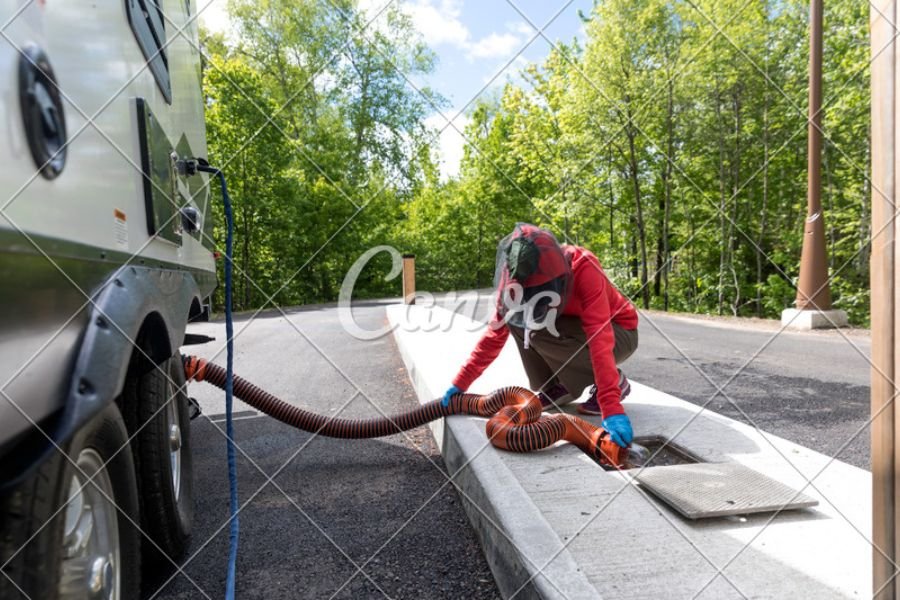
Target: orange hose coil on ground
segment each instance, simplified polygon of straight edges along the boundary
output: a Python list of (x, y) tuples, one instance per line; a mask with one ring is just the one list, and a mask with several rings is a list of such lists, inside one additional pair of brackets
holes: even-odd
[[(619, 468), (623, 466), (628, 453), (612, 441), (606, 431), (581, 418), (565, 414), (543, 415), (539, 398), (530, 390), (520, 387), (505, 387), (486, 395), (456, 393), (446, 407), (437, 399), (409, 411), (391, 416), (368, 419), (348, 419), (328, 417), (307, 411), (285, 402), (235, 374), (233, 381), (233, 395), (260, 411), (282, 422), (302, 430), (330, 437), (349, 439), (375, 438), (394, 434), (417, 427), (442, 417), (454, 415), (470, 415), (488, 417), (486, 432), (489, 440), (496, 447), (515, 452), (529, 452), (549, 447), (561, 440), (572, 443), (604, 466)], [(183, 361), (187, 380), (206, 381), (220, 388), (225, 389), (226, 370), (195, 356), (184, 356)]]

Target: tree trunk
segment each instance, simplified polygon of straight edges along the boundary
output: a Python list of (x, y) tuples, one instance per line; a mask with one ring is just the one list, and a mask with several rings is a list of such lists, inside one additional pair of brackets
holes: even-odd
[(695, 260), (694, 249), (697, 243), (695, 238), (696, 230), (692, 212), (690, 205), (684, 203), (684, 192), (682, 189), (681, 194), (681, 203), (685, 208), (689, 234), (688, 239), (688, 276), (689, 280), (688, 289), (689, 300), (692, 311), (696, 311), (698, 303), (698, 291), (697, 280), (695, 270)]
[(741, 286), (735, 263), (735, 256), (737, 249), (738, 237), (734, 232), (738, 222), (740, 203), (737, 198), (740, 188), (740, 179), (741, 155), (742, 109), (740, 84), (732, 93), (732, 105), (734, 113), (734, 153), (732, 159), (732, 192), (731, 196), (732, 214), (729, 223), (729, 265), (735, 290), (732, 302), (732, 312), (734, 316), (738, 315), (741, 302)]
[(662, 239), (663, 245), (662, 249), (663, 297), (663, 310), (667, 311), (669, 307), (669, 272), (670, 268), (669, 261), (670, 256), (669, 237), (672, 185), (672, 175), (675, 158), (674, 107), (674, 76), (668, 77), (667, 112), (666, 124), (667, 128), (667, 153), (668, 157), (664, 174), (664, 201)]
[(726, 194), (725, 179), (725, 142), (722, 124), (721, 103), (721, 97), (718, 91), (718, 80), (714, 106), (718, 128), (719, 172), (719, 193), (720, 197), (718, 214), (720, 235), (719, 260), (719, 270), (717, 290), (717, 314), (722, 315), (724, 304), (724, 279), (727, 249), (729, 245), (726, 230), (725, 207)]
[(610, 245), (613, 249), (616, 247), (614, 222), (615, 204), (615, 200), (613, 180), (613, 167), (612, 152), (610, 152), (609, 157), (608, 177), (607, 178), (609, 190), (609, 225)]
[(829, 154), (827, 148), (822, 153), (822, 161), (826, 179), (825, 212), (828, 217), (828, 266), (829, 272), (833, 272), (835, 265), (835, 247), (837, 235), (835, 225), (836, 220), (834, 217), (834, 189), (831, 169), (830, 168)]
[[(631, 277), (634, 279), (638, 279), (639, 275), (638, 244), (636, 236), (632, 235), (630, 236), (630, 256), (629, 261), (631, 269)], [(629, 218), (632, 230), (637, 230), (636, 219), (633, 213)]]
[[(860, 193), (859, 198), (860, 202), (859, 225), (858, 231), (860, 252), (858, 252), (856, 257), (857, 263), (856, 269), (860, 272), (865, 273), (869, 265), (871, 230), (871, 220), (869, 211), (870, 207), (868, 195)], [(870, 164), (870, 146), (867, 155), (866, 160), (864, 164)]]
[(769, 93), (767, 81), (764, 100), (763, 123), (763, 154), (762, 193), (760, 211), (760, 221), (756, 243), (756, 287), (755, 314), (758, 318), (763, 316), (762, 296), (763, 280), (763, 249), (766, 234), (768, 199), (769, 130)]
[[(648, 309), (650, 304), (650, 296), (648, 286), (648, 268), (646, 230), (644, 220), (643, 209), (636, 151), (635, 140), (637, 133), (630, 124), (626, 129), (629, 145), (630, 172), (635, 200), (635, 213), (638, 236), (638, 240), (640, 255), (640, 271), (641, 295), (643, 308)], [(631, 115), (629, 107), (628, 118), (631, 123)]]
[(663, 247), (664, 229), (665, 227), (664, 222), (665, 204), (664, 195), (659, 195), (657, 201), (657, 207), (658, 217), (656, 230), (657, 236), (655, 247), (655, 266), (653, 276), (653, 296), (659, 298), (662, 293), (662, 274), (664, 267), (664, 254)]

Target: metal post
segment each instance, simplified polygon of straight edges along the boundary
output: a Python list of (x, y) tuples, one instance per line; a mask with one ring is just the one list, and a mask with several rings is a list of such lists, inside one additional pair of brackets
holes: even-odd
[(402, 276), (403, 284), (403, 300), (404, 304), (415, 304), (415, 254), (403, 254), (403, 260)]
[(871, 407), (873, 418), (871, 429), (873, 580), (873, 597), (877, 600), (897, 600), (900, 590), (893, 578), (895, 570), (892, 564), (900, 554), (897, 547), (898, 497), (896, 427), (894, 400), (897, 390), (893, 381), (898, 369), (894, 347), (900, 321), (896, 320), (895, 305), (898, 285), (897, 230), (900, 225), (894, 219), (895, 209), (894, 202), (896, 185), (897, 131), (897, 44), (893, 41), (897, 11), (897, 0), (874, 0), (870, 9), (872, 60), (871, 66), (872, 156), (872, 237), (870, 270), (872, 367), (871, 382)]
[(798, 290), (796, 305), (799, 310), (829, 310), (831, 306), (830, 290), (828, 282), (824, 220), (821, 207), (821, 155), (822, 145), (821, 122), (822, 82), (822, 44), (823, 10), (822, 0), (811, 0), (810, 5), (809, 118), (808, 129), (808, 188), (807, 192), (808, 212), (804, 230)]
[(821, 204), (821, 157), (822, 149), (821, 116), (822, 90), (823, 0), (811, 0), (810, 5), (808, 143), (808, 183), (807, 192), (808, 210), (804, 228), (798, 288), (795, 303), (796, 309), (787, 309), (782, 314), (782, 322), (787, 326), (798, 329), (828, 328), (847, 325), (847, 316), (844, 311), (832, 310), (826, 253), (826, 243), (824, 221)]

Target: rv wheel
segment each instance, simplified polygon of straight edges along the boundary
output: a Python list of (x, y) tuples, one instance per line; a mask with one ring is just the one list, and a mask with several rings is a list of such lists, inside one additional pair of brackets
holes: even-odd
[(111, 404), (76, 434), (65, 450), (53, 454), (36, 472), (0, 501), (0, 599), (80, 600), (87, 599), (120, 600), (138, 598), (140, 582), (140, 536), (135, 526), (139, 516), (135, 474), (125, 426), (117, 407)]
[(190, 540), (194, 508), (189, 408), (185, 387), (185, 377), (179, 354), (142, 375), (130, 377), (123, 393), (123, 405), (130, 414), (129, 423), (131, 431), (137, 432), (132, 442), (137, 470), (143, 529), (151, 536), (152, 544), (145, 540), (144, 549), (145, 562), (168, 569), (185, 553)]

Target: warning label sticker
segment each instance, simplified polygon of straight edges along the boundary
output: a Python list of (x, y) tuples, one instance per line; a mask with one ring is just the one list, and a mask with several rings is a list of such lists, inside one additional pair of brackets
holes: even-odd
[(114, 242), (118, 248), (128, 249), (128, 231), (126, 213), (118, 209), (114, 209)]

